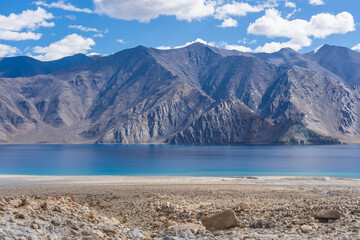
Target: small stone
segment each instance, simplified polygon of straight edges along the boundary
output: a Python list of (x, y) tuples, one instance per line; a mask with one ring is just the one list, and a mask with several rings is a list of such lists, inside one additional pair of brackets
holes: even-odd
[(81, 230), (81, 234), (84, 236), (91, 236), (91, 231), (87, 230), (83, 230), (82, 232)]
[(35, 229), (39, 229), (39, 227), (36, 223), (32, 223), (31, 226), (31, 228)]
[(301, 225), (303, 226), (299, 226), (301, 227), (299, 228), (302, 233), (307, 233), (311, 231), (312, 229), (312, 227), (307, 225)]
[(21, 207), (25, 206), (30, 205), (30, 201), (28, 199), (24, 198), (25, 199), (22, 199), (20, 204), (19, 207)]
[(132, 229), (131, 229), (127, 232), (131, 237), (136, 238), (142, 238), (144, 237), (140, 229), (136, 228)]
[(41, 206), (42, 210), (46, 211), (50, 209), (50, 205), (46, 200)]
[(51, 224), (55, 226), (60, 226), (60, 222), (57, 220), (53, 220), (52, 219)]
[(119, 225), (120, 223), (116, 218), (112, 217), (110, 220), (116, 225)]
[(109, 235), (113, 234), (111, 235), (114, 235), (116, 234), (116, 230), (109, 228), (104, 228), (103, 231), (105, 234)]
[(26, 217), (26, 214), (24, 213), (19, 213), (18, 218), (23, 219), (27, 218)]
[(250, 206), (246, 203), (242, 203), (239, 205), (239, 209), (242, 211), (250, 209)]
[(39, 219), (44, 221), (48, 221), (48, 218), (42, 215), (39, 215), (38, 217)]
[(207, 216), (206, 216), (201, 220), (203, 225), (209, 230), (214, 231), (227, 229), (232, 227), (236, 227), (238, 224), (238, 220), (236, 217), (235, 213), (232, 209), (228, 209), (215, 214)]
[(175, 221), (169, 220), (166, 222), (166, 226), (169, 227), (177, 224)]
[(184, 239), (194, 239), (196, 238), (194, 234), (188, 229), (185, 229), (183, 230), (179, 232), (178, 232), (176, 236), (177, 236)]
[(72, 229), (77, 230), (79, 230), (80, 229), (78, 225), (72, 221), (71, 220), (67, 220), (66, 223), (66, 225)]
[(189, 229), (194, 234), (199, 231), (205, 231), (205, 227), (201, 225), (197, 224), (189, 223), (185, 224), (184, 224), (172, 226), (169, 228), (169, 232), (170, 231), (173, 233), (179, 232), (185, 230), (185, 229)]
[(156, 221), (152, 223), (152, 226), (155, 228), (160, 228), (163, 224), (163, 223), (159, 221)]
[(335, 210), (322, 210), (316, 214), (316, 218), (326, 220), (335, 220), (339, 219), (341, 215), (339, 211)]
[(66, 237), (61, 238), (61, 240), (71, 240), (71, 238), (66, 236)]

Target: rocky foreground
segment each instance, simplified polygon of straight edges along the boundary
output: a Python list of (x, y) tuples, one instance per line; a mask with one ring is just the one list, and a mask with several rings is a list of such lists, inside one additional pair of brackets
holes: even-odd
[(357, 184), (341, 184), (342, 181), (351, 183), (350, 180), (332, 180), (320, 183), (298, 183), (292, 179), (285, 179), (277, 183), (261, 184), (217, 184), (211, 185), (207, 184), (135, 185), (84, 185), (52, 186), (12, 186), (0, 187), (0, 239), (170, 239), (360, 239), (360, 190)]

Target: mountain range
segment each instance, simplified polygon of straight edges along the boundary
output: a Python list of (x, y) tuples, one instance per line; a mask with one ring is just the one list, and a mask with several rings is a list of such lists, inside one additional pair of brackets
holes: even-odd
[(360, 143), (360, 53), (341, 47), (325, 45), (309, 53), (301, 54), (288, 48), (272, 54), (260, 53), (254, 54), (220, 49), (198, 43), (183, 48), (168, 50), (160, 50), (141, 46), (119, 52), (109, 56), (88, 56), (80, 54), (49, 62), (42, 62), (29, 57), (9, 57), (0, 60), (0, 143), (12, 144), (25, 143), (128, 143), (215, 144), (255, 143), (260, 144), (280, 143), (285, 144), (319, 144)]

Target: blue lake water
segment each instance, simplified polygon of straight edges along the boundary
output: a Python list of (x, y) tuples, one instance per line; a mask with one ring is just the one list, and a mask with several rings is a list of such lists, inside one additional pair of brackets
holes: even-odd
[(193, 176), (287, 176), (323, 176), (353, 178), (360, 178), (360, 145), (323, 145), (301, 146), (271, 145), (0, 145), (0, 174), (51, 175), (162, 175)]

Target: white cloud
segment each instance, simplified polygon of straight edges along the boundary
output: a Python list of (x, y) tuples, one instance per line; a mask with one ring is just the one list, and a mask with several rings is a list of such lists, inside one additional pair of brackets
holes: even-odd
[(229, 27), (237, 27), (238, 23), (235, 19), (231, 18), (227, 18), (225, 19), (224, 19), (221, 25), (218, 25), (218, 27), (226, 28)]
[(355, 50), (360, 51), (360, 43), (358, 44), (353, 47), (352, 46), (352, 50), (357, 51)]
[(227, 45), (226, 43), (225, 48), (225, 49), (230, 50), (236, 50), (242, 52), (252, 52), (252, 49), (251, 48), (239, 45)]
[(0, 28), (0, 39), (3, 40), (15, 41), (30, 40), (37, 40), (41, 38), (42, 36), (43, 35), (39, 33), (29, 32), (20, 32), (5, 30), (1, 30)]
[(123, 44), (127, 43), (125, 41), (121, 39), (119, 39), (115, 40), (119, 43)]
[(101, 38), (105, 36), (101, 33), (97, 33), (99, 34), (94, 34), (93, 37), (100, 37)]
[(77, 17), (73, 14), (66, 14), (65, 17), (66, 18), (73, 21), (77, 19)]
[(259, 18), (255, 22), (250, 24), (247, 30), (248, 34), (261, 35), (271, 38), (282, 37), (291, 39), (290, 41), (282, 43), (278, 42), (268, 43), (264, 47), (260, 47), (254, 51), (259, 51), (265, 49), (267, 52), (280, 50), (277, 48), (285, 46), (298, 50), (305, 46), (311, 46), (313, 38), (319, 38), (323, 39), (333, 34), (344, 34), (355, 30), (355, 25), (353, 16), (347, 12), (343, 12), (336, 15), (333, 15), (329, 13), (322, 13), (312, 16), (310, 20), (308, 21), (300, 19), (288, 20), (281, 17), (281, 13), (275, 9), (268, 9), (263, 17)]
[(237, 43), (244, 44), (256, 44), (257, 42), (257, 40), (256, 39), (252, 40), (248, 40), (247, 38), (243, 38), (242, 40), (238, 40)]
[(93, 11), (87, 8), (79, 8), (74, 6), (70, 3), (67, 3), (66, 0), (60, 0), (56, 2), (53, 2), (49, 4), (46, 1), (40, 0), (33, 3), (39, 6), (43, 6), (49, 8), (57, 8), (69, 11), (80, 12), (89, 13), (93, 13)]
[(314, 5), (324, 5), (325, 4), (323, 0), (309, 0), (309, 4)]
[(194, 43), (201, 43), (205, 45), (214, 46), (215, 46), (215, 43), (213, 42), (208, 42), (202, 39), (198, 38), (194, 41), (185, 43), (184, 45), (174, 47), (174, 49), (184, 48), (185, 47), (190, 45)]
[(276, 52), (284, 48), (290, 48), (296, 51), (300, 50), (303, 47), (290, 41), (287, 42), (275, 42), (267, 43), (263, 46), (260, 46), (255, 49), (254, 52), (260, 52), (271, 53)]
[(294, 2), (286, 1), (285, 2), (285, 7), (294, 8), (296, 8), (296, 4)]
[(220, 6), (216, 8), (215, 17), (215, 18), (219, 19), (223, 19), (228, 17), (231, 16), (245, 16), (249, 13), (259, 12), (264, 10), (264, 6), (253, 6), (247, 3), (233, 2), (232, 3), (228, 3), (224, 5)]
[(19, 52), (19, 50), (15, 47), (10, 46), (8, 45), (0, 44), (0, 57), (12, 56)]
[(84, 38), (81, 36), (76, 34), (72, 34), (67, 36), (61, 40), (53, 43), (46, 47), (37, 46), (33, 48), (33, 53), (40, 55), (31, 56), (40, 60), (47, 61), (59, 59), (64, 57), (73, 55), (79, 53), (87, 53), (87, 51), (91, 49), (91, 47), (95, 45), (95, 42), (90, 38)]
[(78, 29), (78, 30), (86, 32), (99, 32), (99, 30), (95, 28), (83, 27), (85, 26), (79, 25), (69, 25), (68, 28)]
[(55, 17), (52, 14), (41, 8), (36, 9), (35, 11), (31, 10), (26, 10), (19, 14), (15, 14), (13, 13), (8, 16), (0, 15), (0, 29), (4, 30), (19, 31), (26, 29), (34, 30), (40, 27), (53, 27), (55, 23), (51, 22), (50, 23), (46, 21)]
[(215, 1), (203, 0), (178, 0), (174, 1), (164, 0), (120, 0), (122, 1), (114, 0), (93, 0), (95, 7), (97, 13), (107, 15), (113, 18), (128, 20), (137, 20), (141, 22), (148, 22), (152, 19), (157, 19), (160, 15), (175, 16), (179, 20), (184, 20), (191, 21), (194, 19), (200, 19), (211, 15), (214, 13)]
[(172, 48), (169, 46), (159, 46), (157, 47), (156, 48), (156, 49), (161, 50), (169, 50)]
[(295, 9), (285, 17), (287, 18), (285, 19), (289, 19), (293, 16), (295, 16), (293, 15), (297, 12), (300, 12), (302, 10), (300, 9)]
[[(16, 41), (25, 40), (37, 40), (41, 38), (42, 34), (31, 32), (41, 27), (53, 27), (55, 24), (52, 22), (48, 22), (46, 21), (55, 17), (52, 14), (43, 9), (39, 7), (37, 10), (26, 10), (19, 14), (12, 13), (8, 16), (0, 15), (0, 39), (5, 40), (12, 40)], [(22, 32), (24, 30), (28, 31)]]

